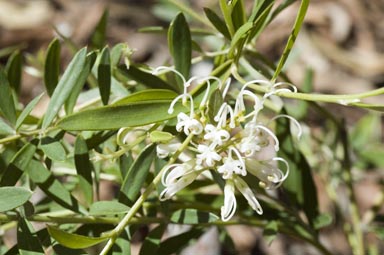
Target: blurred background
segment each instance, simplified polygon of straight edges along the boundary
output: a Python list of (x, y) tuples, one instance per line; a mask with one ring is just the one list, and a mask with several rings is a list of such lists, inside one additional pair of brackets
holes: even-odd
[[(139, 28), (147, 26), (160, 26), (167, 27), (178, 11), (176, 7), (165, 2), (146, 0), (0, 0), (0, 63), (5, 64), (9, 54), (9, 47), (16, 47), (22, 49), (24, 57), (30, 67), (41, 64), (38, 59), (43, 58), (46, 48), (52, 39), (59, 33), (71, 39), (79, 47), (87, 45), (94, 29), (107, 6), (109, 10), (107, 33), (107, 40), (110, 46), (120, 42), (126, 42), (134, 51), (132, 58), (133, 62), (143, 63), (153, 66), (161, 65), (170, 60), (165, 33), (150, 34), (137, 32)], [(289, 78), (300, 87), (304, 79), (305, 70), (313, 69), (313, 91), (321, 93), (346, 94), (363, 92), (384, 86), (384, 0), (312, 0), (301, 32), (285, 69)], [(237, 226), (228, 228), (240, 254), (317, 254), (300, 242), (281, 236), (269, 246), (261, 239), (261, 229)], [(262, 35), (256, 46), (258, 50), (274, 62), (278, 60), (292, 27), (297, 12), (298, 4), (294, 4), (281, 13)], [(364, 171), (357, 172), (356, 189), (360, 209), (363, 213), (373, 205), (375, 197), (382, 192), (384, 177), (383, 158), (377, 158), (370, 164), (363, 164)], [(38, 73), (34, 73), (34, 69), (26, 67), (23, 73), (21, 94), (23, 103), (43, 92), (43, 85)], [(323, 232), (324, 244), (340, 254), (350, 254), (346, 239), (339, 228), (330, 226)], [(367, 111), (334, 105), (325, 105), (335, 114), (346, 119), (352, 130), (357, 122), (367, 115)], [(215, 233), (213, 229), (195, 247), (185, 250), (183, 254), (216, 254), (214, 245)], [(203, 6), (218, 10), (217, 0), (190, 0), (188, 3), (204, 17)], [(379, 123), (373, 128), (380, 145), (383, 141), (383, 118), (379, 115)], [(62, 66), (66, 65), (72, 56), (68, 48), (63, 46), (62, 57)], [(322, 211), (332, 210), (326, 197), (319, 192), (320, 200), (322, 204)], [(384, 97), (375, 97), (367, 101), (371, 103), (384, 103)], [(312, 127), (321, 129), (322, 121), (313, 119)], [(203, 46), (209, 51), (212, 43), (208, 40)], [(317, 183), (320, 192), (324, 187), (320, 178)], [(347, 197), (341, 189), (340, 199)], [(253, 1), (245, 1), (251, 9)], [(40, 109), (40, 114), (44, 114), (44, 103)], [(191, 20), (191, 26), (200, 25)], [(142, 237), (137, 236), (137, 246)]]

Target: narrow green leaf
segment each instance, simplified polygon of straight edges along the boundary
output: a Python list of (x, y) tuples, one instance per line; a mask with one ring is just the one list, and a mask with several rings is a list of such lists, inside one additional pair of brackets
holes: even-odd
[(41, 94), (35, 98), (30, 102), (28, 104), (21, 113), (17, 119), (15, 126), (15, 127), (17, 131), (24, 122), (28, 116), (40, 100), (44, 94), (43, 92), (42, 94)]
[(127, 175), (124, 180), (121, 186), (119, 197), (119, 201), (129, 206), (132, 206), (140, 192), (141, 188), (142, 188), (150, 169), (155, 153), (156, 144), (150, 144), (141, 151), (141, 152), (130, 168)]
[(128, 49), (129, 49), (128, 45), (125, 43), (121, 43), (117, 44), (112, 48), (110, 53), (111, 65), (113, 67), (117, 66), (119, 63), (121, 58), (127, 50)]
[(99, 89), (102, 101), (104, 105), (107, 105), (108, 103), (111, 90), (111, 66), (109, 49), (110, 48), (106, 47), (101, 51), (100, 62), (97, 70), (98, 74), (98, 79)]
[(44, 66), (44, 82), (47, 92), (49, 96), (53, 96), (52, 95), (58, 83), (60, 72), (60, 58), (61, 46), (59, 41), (56, 37), (49, 45), (47, 51)]
[(209, 20), (214, 26), (225, 38), (230, 39), (231, 39), (231, 37), (227, 27), (223, 20), (212, 10), (208, 8), (204, 8), (204, 10), (205, 14)]
[(128, 70), (125, 65), (121, 65), (116, 69), (115, 70), (115, 75), (121, 75), (128, 78), (136, 81), (150, 88), (159, 89), (165, 89), (172, 90), (178, 92), (178, 89), (177, 89), (163, 80), (156, 76), (151, 74), (151, 73), (143, 71), (136, 66), (131, 64)]
[(65, 161), (66, 159), (66, 152), (63, 146), (60, 141), (54, 138), (47, 136), (42, 138), (40, 142), (40, 146), (41, 150), (45, 153), (46, 156), (54, 161)]
[(211, 95), (209, 99), (208, 106), (208, 116), (210, 120), (212, 123), (215, 122), (214, 118), (217, 114), (220, 108), (223, 103), (223, 99), (221, 91), (218, 89), (216, 89)]
[(69, 209), (78, 213), (79, 209), (78, 203), (76, 200), (70, 193), (63, 185), (40, 161), (32, 160), (29, 165), (27, 172), (28, 175), (33, 182), (38, 185), (40, 189), (44, 191), (44, 193), (54, 201), (65, 208)]
[(240, 1), (234, 1), (232, 2), (233, 8), (232, 6), (231, 16), (233, 24), (235, 31), (239, 29), (246, 21), (245, 11), (243, 2), (242, 0)]
[(92, 204), (93, 200), (93, 185), (92, 172), (94, 172), (93, 166), (89, 158), (89, 154), (88, 149), (86, 142), (81, 135), (78, 135), (75, 142), (75, 163), (76, 169), (79, 179), (79, 184), (81, 188), (81, 192), (83, 193), (84, 197), (88, 204)]
[(180, 105), (176, 105), (174, 113), (170, 114), (167, 113), (171, 101), (161, 100), (163, 101), (148, 101), (139, 103), (135, 103), (119, 106), (107, 106), (95, 109), (80, 112), (69, 116), (61, 120), (58, 124), (59, 127), (65, 130), (107, 130), (116, 129), (124, 127), (129, 127), (140, 126), (167, 120), (175, 117), (182, 109), (186, 111), (185, 108)]
[(160, 242), (163, 235), (166, 229), (166, 225), (165, 224), (161, 224), (152, 230), (150, 232), (144, 241), (139, 252), (139, 255), (150, 255), (157, 254), (157, 251), (160, 245)]
[(247, 22), (244, 24), (237, 30), (232, 39), (231, 44), (230, 50), (228, 54), (230, 55), (228, 56), (232, 56), (235, 54), (235, 50), (238, 46), (240, 42), (244, 40), (249, 32), (253, 27), (253, 23), (251, 22)]
[(33, 141), (29, 143), (28, 143), (21, 148), (14, 156), (2, 176), (2, 178), (0, 182), (0, 186), (14, 186), (17, 182), (25, 170), (27, 169), (28, 165), (36, 151), (36, 146), (34, 143), (37, 141)]
[(38, 238), (31, 224), (21, 217), (18, 222), (17, 237), (17, 243), (20, 255), (36, 255), (40, 254), (44, 255), (45, 254), (39, 239)]
[(173, 213), (170, 219), (171, 222), (176, 223), (180, 223), (192, 225), (193, 224), (207, 223), (211, 223), (219, 220), (218, 216), (214, 214), (209, 212), (199, 211), (195, 209), (182, 209), (184, 210), (179, 210)]
[(5, 212), (11, 210), (20, 206), (27, 202), (30, 198), (32, 196), (32, 192), (30, 190), (20, 187), (0, 187), (0, 212)]
[(161, 242), (160, 246), (158, 250), (158, 255), (170, 255), (175, 253), (179, 253), (182, 249), (183, 248), (196, 239), (201, 236), (204, 232), (204, 229), (194, 228), (192, 229), (176, 236), (171, 237)]
[(8, 79), (10, 86), (14, 89), (17, 94), (19, 94), (21, 86), (22, 68), (22, 64), (23, 58), (21, 52), (17, 49), (9, 58), (6, 67), (6, 71)]
[[(185, 79), (188, 79), (190, 72), (192, 52), (192, 43), (190, 31), (188, 24), (183, 14), (179, 13), (171, 23), (168, 32), (169, 44), (170, 52), (172, 56), (174, 61), (175, 69), (183, 75)], [(180, 83), (181, 80), (178, 77), (177, 79)]]
[(103, 48), (106, 42), (106, 30), (108, 18), (108, 13), (109, 15), (108, 9), (105, 9), (93, 33), (91, 40), (92, 47), (96, 49), (100, 49)]
[(104, 215), (113, 215), (125, 213), (130, 209), (129, 207), (123, 204), (116, 201), (97, 201), (91, 205), (89, 211), (89, 215), (97, 216)]
[(47, 111), (42, 124), (42, 128), (45, 129), (50, 125), (56, 116), (59, 111), (61, 107), (67, 99), (75, 86), (79, 81), (82, 75), (83, 71), (87, 68), (86, 63), (87, 50), (88, 49), (84, 48), (78, 52), (74, 57), (65, 71), (58, 84), (52, 95), (51, 100), (47, 108)]
[(302, 0), (301, 3), (294, 25), (293, 29), (288, 39), (286, 46), (280, 59), (274, 74), (271, 81), (275, 81), (278, 77), (285, 63), (296, 40), (304, 20), (305, 15), (307, 11), (309, 4), (309, 0)]
[(256, 6), (252, 14), (249, 18), (249, 21), (254, 23), (252, 24), (254, 24), (252, 29), (251, 30), (247, 40), (249, 42), (253, 39), (257, 38), (264, 30), (271, 20), (271, 12), (274, 5), (275, 0), (268, 0), (262, 2), (256, 1), (261, 4), (257, 6)]
[(167, 101), (174, 99), (177, 95), (174, 91), (163, 89), (149, 89), (147, 90), (143, 90), (132, 94), (127, 96), (113, 103), (113, 105), (125, 105), (130, 103), (139, 102), (150, 101), (157, 100), (155, 101), (162, 100), (169, 100)]
[(100, 243), (109, 239), (109, 236), (97, 237), (91, 237), (74, 234), (63, 231), (56, 227), (49, 225), (47, 225), (48, 230), (52, 238), (54, 238), (57, 242), (66, 247), (74, 249), (81, 249), (90, 247)]
[(0, 135), (6, 135), (15, 134), (15, 130), (11, 127), (0, 117)]
[(96, 58), (96, 54), (95, 52), (91, 52), (87, 55), (85, 64), (83, 69), (72, 89), (68, 98), (65, 103), (65, 110), (67, 114), (68, 114), (72, 113), (75, 105), (83, 87), (85, 84), (95, 62)]
[(290, 121), (284, 118), (277, 119), (276, 135), (280, 142), (280, 148), (278, 155), (283, 158), (289, 163), (290, 170), (288, 178), (284, 181), (283, 186), (291, 201), (295, 203), (298, 207), (304, 211), (309, 222), (313, 225), (313, 220), (319, 215), (318, 206), (317, 190), (312, 175), (310, 166), (305, 157), (297, 148), (294, 143), (290, 130)]
[(16, 115), (15, 102), (14, 104), (11, 88), (9, 84), (8, 79), (3, 69), (1, 67), (0, 69), (0, 112), (13, 126), (16, 122)]

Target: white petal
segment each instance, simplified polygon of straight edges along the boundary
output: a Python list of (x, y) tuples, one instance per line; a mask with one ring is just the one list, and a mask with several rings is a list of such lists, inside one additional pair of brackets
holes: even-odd
[(228, 180), (224, 188), (224, 204), (221, 208), (221, 217), (223, 221), (228, 221), (234, 214), (236, 210), (237, 204), (234, 192), (234, 185), (232, 181), (230, 180)]
[(253, 192), (249, 187), (245, 181), (239, 177), (235, 177), (237, 178), (234, 178), (234, 182), (237, 189), (241, 192), (248, 202), (249, 204), (252, 208), (254, 210), (259, 214), (263, 214), (263, 210)]

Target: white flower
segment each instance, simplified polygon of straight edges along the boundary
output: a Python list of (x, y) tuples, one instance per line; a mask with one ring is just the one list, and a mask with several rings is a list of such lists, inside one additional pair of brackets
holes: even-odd
[(190, 161), (182, 164), (173, 164), (168, 166), (165, 170), (162, 176), (162, 182), (165, 187), (165, 189), (161, 192), (160, 197), (161, 201), (168, 199), (175, 195), (176, 193), (190, 184), (195, 180), (198, 175), (199, 175), (200, 171), (194, 169), (195, 167), (194, 161)]
[(178, 139), (173, 139), (168, 143), (159, 143), (156, 148), (157, 156), (160, 158), (165, 158), (171, 154), (175, 152), (180, 148), (181, 144)]
[(230, 134), (226, 130), (217, 128), (211, 124), (207, 124), (204, 129), (205, 132), (204, 139), (210, 141), (214, 144), (217, 145), (221, 145), (230, 138)]
[[(274, 189), (280, 186), (287, 177), (289, 173), (289, 166), (286, 160), (279, 157), (275, 157), (270, 160), (266, 161), (261, 161), (248, 159), (244, 161), (247, 168), (247, 171), (254, 175), (260, 179), (260, 186), (266, 189)], [(279, 161), (284, 163), (286, 167), (285, 173), (277, 167), (273, 161)]]
[(227, 123), (227, 117), (228, 113), (230, 116), (229, 128), (235, 128), (235, 121), (234, 117), (235, 117), (233, 110), (227, 103), (223, 103), (219, 109), (218, 112), (214, 118), (215, 121), (218, 122), (217, 126), (220, 127), (226, 127)]
[[(243, 159), (242, 159), (240, 154), (237, 150), (232, 147), (228, 150), (228, 157), (224, 158), (224, 164), (219, 167), (218, 167), (217, 171), (222, 174), (223, 179), (228, 179), (232, 178), (233, 174), (241, 175), (245, 176), (247, 172), (246, 173), (246, 168)], [(236, 155), (238, 159), (233, 159), (232, 155), (233, 151)]]
[(274, 133), (270, 129), (260, 124), (256, 124), (253, 120), (245, 125), (243, 133), (243, 138), (238, 146), (241, 153), (244, 153), (246, 157), (250, 157), (255, 156), (255, 152), (259, 152), (263, 147), (267, 147), (270, 143), (270, 138), (273, 139), (275, 151), (279, 151), (279, 141)]
[(235, 177), (233, 180), (236, 187), (242, 194), (246, 199), (248, 202), (248, 203), (252, 208), (254, 210), (259, 214), (261, 215), (263, 212), (263, 211), (258, 201), (253, 192), (247, 184), (243, 179), (239, 177)]
[(203, 164), (204, 161), (208, 167), (213, 167), (215, 163), (213, 162), (221, 160), (222, 157), (216, 152), (214, 147), (201, 144), (199, 144), (197, 150), (201, 153), (197, 155), (196, 156), (197, 160), (196, 161), (197, 164), (202, 166)]
[(176, 129), (179, 133), (180, 132), (183, 130), (186, 135), (189, 135), (191, 133), (195, 135), (202, 133), (203, 129), (203, 127), (201, 123), (197, 120), (189, 116), (182, 112), (180, 112), (177, 116), (177, 122)]
[(221, 208), (221, 219), (224, 221), (228, 221), (234, 214), (236, 210), (237, 204), (234, 192), (235, 192), (235, 189), (234, 184), (232, 180), (227, 180), (224, 189), (224, 204)]

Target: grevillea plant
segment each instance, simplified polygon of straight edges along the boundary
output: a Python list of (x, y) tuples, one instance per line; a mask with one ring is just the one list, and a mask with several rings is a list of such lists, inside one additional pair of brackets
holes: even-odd
[[(219, 0), (216, 10), (204, 8), (205, 17), (180, 1), (169, 0), (165, 3), (181, 10), (167, 28), (144, 28), (145, 32), (167, 32), (171, 59), (165, 66), (151, 67), (136, 63), (130, 58), (135, 52), (123, 43), (110, 47), (104, 45), (107, 11), (102, 17), (88, 47), (76, 50), (64, 73), (60, 74), (60, 54), (62, 45), (72, 45), (70, 38), (54, 39), (46, 51), (44, 68), (34, 67), (42, 76), (47, 91), (24, 106), (18, 101), (21, 83), (22, 53), (15, 51), (0, 72), (0, 235), (16, 228), (17, 234), (15, 246), (2, 245), (1, 252), (5, 254), (130, 254), (132, 236), (144, 228), (151, 229), (143, 239), (140, 254), (176, 254), (204, 234), (208, 228), (217, 227), (223, 254), (237, 254), (226, 228), (230, 225), (246, 225), (262, 229), (265, 241), (272, 242), (279, 233), (302, 241), (322, 254), (334, 254), (333, 248), (320, 241), (323, 228), (342, 225), (352, 254), (379, 254), (380, 246), (366, 239), (367, 235), (382, 237), (383, 229), (379, 217), (382, 194), (364, 217), (357, 207), (354, 186), (352, 151), (366, 163), (375, 164), (380, 161), (357, 150), (368, 139), (371, 130), (364, 126), (380, 125), (374, 112), (383, 111), (384, 105), (364, 104), (363, 99), (384, 94), (384, 88), (351, 95), (332, 95), (303, 93), (311, 82), (309, 71), (304, 84), (293, 84), (282, 71), (300, 30), (309, 4), (309, 0), (296, 1), (299, 7), (293, 27), (280, 58), (275, 64), (256, 50), (258, 39), (271, 22), (295, 1), (256, 1), (248, 12), (242, 0), (232, 1)], [(368, 113), (350, 135), (343, 121), (324, 107), (324, 103), (363, 108)], [(335, 208), (340, 208), (341, 203), (335, 194), (338, 187), (344, 187), (348, 190), (347, 209), (338, 211), (319, 211), (318, 191), (313, 174), (326, 181), (326, 191)], [(330, 128), (324, 127), (320, 137), (312, 135), (306, 120), (310, 112), (323, 118)], [(50, 98), (44, 115), (40, 118), (30, 114), (42, 98)], [(187, 231), (167, 238), (169, 226), (175, 224), (190, 226)], [(211, 69), (204, 73), (191, 75), (191, 67), (205, 62)], [(100, 199), (101, 184), (109, 184), (112, 199)], [(208, 36), (216, 42), (207, 50), (203, 43)], [(379, 144), (374, 151), (382, 156), (384, 149)], [(194, 23), (194, 29), (189, 26), (186, 16)]]

